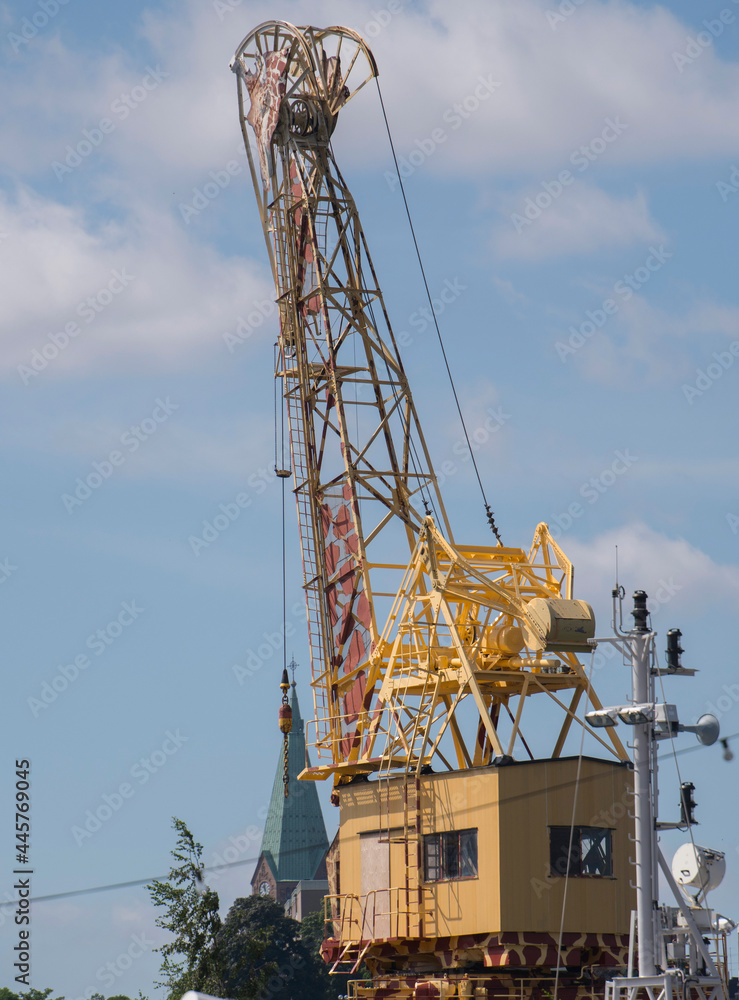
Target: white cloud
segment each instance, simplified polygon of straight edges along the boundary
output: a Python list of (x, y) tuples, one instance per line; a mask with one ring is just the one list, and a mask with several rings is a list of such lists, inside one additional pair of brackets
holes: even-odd
[[(350, 14), (339, 0), (286, 0), (280, 14), (295, 24), (345, 23), (366, 33), (376, 59), (399, 154), (407, 155), (439, 128), (446, 134), (422, 168), (477, 177), (482, 173), (512, 173), (544, 178), (544, 172), (573, 166), (569, 157), (599, 136), (606, 118), (618, 115), (628, 128), (602, 155), (610, 165), (735, 155), (739, 148), (739, 65), (720, 60), (712, 46), (681, 74), (672, 54), (685, 49), (688, 28), (669, 10), (624, 2), (591, 0), (554, 31), (547, 21), (547, 0), (505, 0), (486, 6), (475, 0), (459, 0), (452, 6), (441, 0), (429, 0), (423, 10), (409, 4), (378, 32), (376, 16), (382, 5), (356, 0)], [(229, 160), (239, 139), (234, 79), (227, 65), (245, 30), (275, 15), (268, 0), (252, 0), (218, 16), (213, 4), (189, 0), (172, 9), (144, 14), (142, 33), (151, 46), (151, 63), (170, 75), (122, 122), (111, 109), (116, 99), (140, 85), (148, 66), (119, 54), (80, 59), (52, 35), (34, 41), (34, 52), (15, 64), (1, 121), (11, 141), (4, 143), (2, 158), (13, 169), (33, 169), (52, 160), (104, 116), (113, 116), (117, 127), (105, 142), (104, 156), (126, 168), (141, 185), (170, 184), (174, 175), (189, 183)], [(344, 113), (336, 138), (343, 162), (376, 166), (390, 160), (374, 90), (371, 86)], [(474, 90), (487, 78), (500, 83), (491, 95), (475, 103)]]
[[(608, 116), (619, 116), (628, 128), (603, 154), (603, 162), (628, 164), (732, 154), (739, 148), (738, 88), (739, 66), (719, 60), (711, 48), (684, 74), (678, 72), (671, 53), (685, 46), (687, 30), (673, 14), (660, 7), (647, 8), (630, 3), (589, 1), (558, 31), (552, 31), (544, 14), (550, 4), (533, 0), (504, 0), (491, 6), (468, 0), (453, 4), (435, 0), (426, 5), (427, 15), (408, 11), (373, 43), (398, 152), (406, 156), (441, 126), (448, 136), (428, 159), (428, 170), (479, 176), (479, 171), (544, 176), (543, 172), (573, 167), (569, 157), (598, 137)], [(448, 110), (472, 94), (479, 80), (491, 74), (502, 86), (460, 125)], [(376, 159), (365, 123), (347, 114), (343, 129), (349, 129), (356, 153)]]
[[(195, 358), (221, 358), (228, 353), (222, 334), (236, 329), (240, 317), (248, 317), (256, 302), (271, 301), (275, 295), (265, 270), (240, 257), (224, 258), (206, 245), (197, 245), (166, 215), (139, 205), (124, 224), (110, 223), (95, 227), (81, 210), (63, 206), (21, 188), (16, 203), (0, 196), (0, 231), (7, 234), (0, 247), (4, 276), (3, 316), (0, 322), (0, 370), (26, 382), (94, 369), (118, 370), (141, 366), (175, 368), (192, 363)], [(273, 319), (254, 331), (254, 339), (273, 335)], [(17, 365), (30, 369), (35, 357), (38, 374), (18, 373)]]
[(510, 280), (501, 278), (497, 275), (492, 275), (492, 283), (502, 298), (511, 306), (524, 306), (528, 304), (526, 296), (522, 293), (518, 291)]
[(711, 605), (734, 610), (739, 599), (739, 566), (719, 563), (683, 538), (671, 538), (642, 523), (634, 523), (609, 531), (587, 542), (567, 538), (559, 542), (575, 566), (577, 596), (609, 594), (614, 582), (615, 547), (618, 546), (619, 575), (629, 594), (632, 589), (644, 589), (650, 596), (650, 608), (655, 616), (669, 603), (671, 616), (682, 612), (693, 617)]
[(576, 363), (581, 363), (584, 376), (607, 385), (622, 385), (628, 379), (632, 385), (650, 385), (659, 382), (677, 382), (694, 377), (697, 366), (706, 366), (714, 361), (713, 352), (718, 351), (727, 359), (729, 367), (736, 363), (736, 357), (725, 350), (730, 343), (739, 339), (739, 309), (712, 302), (699, 302), (678, 313), (672, 313), (650, 303), (642, 295), (634, 295), (628, 302), (620, 303), (618, 315), (591, 338), (575, 356)]
[[(8, 291), (1, 330), (0, 369), (13, 370), (76, 316), (79, 303), (104, 289), (114, 268), (126, 267), (137, 279), (56, 358), (42, 377), (147, 359), (148, 363), (185, 364), (221, 347), (220, 338), (256, 300), (274, 297), (266, 269), (195, 244), (200, 232), (183, 228), (175, 207), (238, 154), (240, 144), (234, 80), (227, 63), (246, 28), (274, 14), (267, 0), (238, 4), (220, 17), (213, 5), (187, 0), (177, 10), (144, 14), (141, 33), (150, 46), (150, 59), (116, 52), (81, 59), (50, 30), (7, 69), (8, 95), (0, 114), (6, 140), (1, 155), (11, 172), (28, 170), (56, 191), (51, 163), (108, 115), (116, 128), (58, 189), (66, 196), (84, 179), (87, 198), (115, 204), (123, 221), (96, 227), (77, 210), (23, 190), (17, 204), (0, 201), (0, 250)], [(441, 126), (448, 137), (420, 168), (484, 179), (491, 173), (526, 172), (536, 183), (504, 201), (506, 216), (493, 235), (500, 253), (527, 258), (584, 253), (664, 238), (643, 194), (611, 196), (587, 178), (579, 179), (519, 235), (507, 217), (560, 168), (572, 168), (570, 154), (599, 134), (605, 117), (618, 115), (629, 128), (601, 154), (609, 163), (626, 165), (666, 157), (714, 156), (739, 150), (738, 67), (721, 62), (711, 48), (681, 75), (670, 54), (685, 41), (686, 28), (666, 9), (592, 0), (555, 31), (548, 25), (544, 0), (503, 0), (492, 8), (462, 0), (451, 10), (439, 0), (430, 0), (423, 11), (409, 5), (378, 32), (378, 6), (358, 0), (349, 16), (339, 0), (287, 0), (284, 16), (299, 24), (350, 21), (368, 35), (377, 58), (389, 113), (400, 154)], [(341, 163), (375, 168), (388, 162), (375, 93), (370, 87), (344, 111), (336, 140)], [(466, 119), (447, 109), (473, 91), (481, 77), (499, 79), (502, 85)], [(116, 100), (142, 86), (151, 66), (162, 77), (123, 121), (113, 109)], [(612, 371), (609, 344), (602, 342), (603, 366)], [(587, 363), (598, 366), (598, 351), (593, 349)]]
[(274, 477), (273, 424), (265, 417), (225, 421), (216, 425), (209, 421), (207, 426), (194, 426), (185, 401), (170, 400), (179, 408), (166, 422), (139, 445), (131, 429), (147, 419), (156, 406), (154, 399), (148, 409), (132, 414), (129, 424), (85, 421), (66, 422), (57, 429), (48, 443), (56, 454), (65, 453), (79, 456), (81, 463), (104, 459), (114, 449), (122, 452), (125, 460), (116, 471), (116, 478), (144, 478), (198, 482), (222, 479), (246, 482), (252, 474), (271, 484)]
[(270, 417), (258, 414), (216, 419), (193, 411), (192, 400), (175, 390), (170, 396), (165, 390), (143, 402), (139, 393), (135, 403), (125, 397), (118, 404), (108, 399), (107, 408), (116, 407), (116, 416), (94, 416), (64, 417), (53, 420), (41, 409), (14, 424), (6, 423), (0, 431), (0, 444), (11, 451), (34, 452), (69, 458), (67, 465), (72, 478), (89, 474), (91, 463), (107, 461), (111, 452), (116, 451), (122, 455), (112, 474), (115, 480), (140, 479), (175, 481), (198, 484), (218, 482), (247, 484), (252, 476), (252, 488), (257, 481), (272, 486), (274, 479), (274, 426)]
[(559, 186), (560, 195), (554, 199), (543, 189), (527, 191), (504, 199), (502, 210), (505, 220), (494, 229), (493, 237), (496, 251), (503, 257), (538, 258), (588, 253), (606, 248), (663, 241), (665, 237), (659, 226), (650, 216), (645, 196), (642, 191), (631, 197), (619, 198), (588, 184), (576, 183), (569, 187)]

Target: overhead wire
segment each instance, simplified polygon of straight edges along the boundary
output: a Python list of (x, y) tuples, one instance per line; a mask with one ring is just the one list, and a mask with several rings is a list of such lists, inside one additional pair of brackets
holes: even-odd
[[(30, 904), (56, 900), (146, 885), (158, 881), (166, 881), (170, 875), (163, 875), (95, 886), (32, 897), (28, 900)], [(200, 868), (201, 873), (215, 872), (257, 862), (261, 855), (234, 861)], [(18, 906), (18, 899), (0, 901), (0, 907), (11, 906)], [(305, 845), (294, 849), (280, 852), (285, 855), (306, 850)], [(308, 846), (323, 847), (322, 843)]]
[[(657, 760), (662, 760), (679, 756), (701, 750), (709, 749), (710, 748), (706, 745), (698, 743), (694, 746), (687, 747), (680, 750), (674, 750), (674, 745), (671, 751), (658, 756)], [(718, 741), (736, 739), (739, 735), (739, 731), (726, 737), (723, 737)]]
[[(71, 890), (34, 897), (28, 900), (32, 903), (55, 900), (77, 896), (140, 886), (156, 881), (166, 879), (168, 876), (154, 876)], [(261, 855), (255, 855), (243, 859), (202, 867), (202, 873), (217, 872), (243, 865), (256, 863)], [(548, 792), (583, 786), (596, 778), (589, 776), (582, 777), (579, 773), (575, 778), (554, 783), (548, 787)], [(513, 794), (505, 795), (500, 798), (500, 805), (527, 800), (531, 793), (526, 790)], [(18, 905), (16, 900), (0, 900), (0, 907)], [(305, 846), (280, 852), (287, 855), (295, 851), (303, 851)], [(581, 749), (585, 730), (581, 734)], [(578, 760), (583, 757), (580, 753)]]
[(478, 466), (471, 443), (448, 358), (433, 302), (404, 186), (378, 77), (375, 78), (381, 108), (406, 213), (416, 254), (442, 355), (469, 453), (482, 497), (487, 519), (498, 543), (503, 544), (492, 511), (488, 502)]
[[(557, 952), (557, 964), (555, 972), (555, 979), (553, 1000), (558, 1000), (558, 993), (562, 956), (561, 955), (570, 871), (570, 861), (572, 857), (575, 826), (576, 812), (582, 765), (585, 733), (586, 728), (584, 725), (581, 730), (581, 736), (574, 790), (568, 849), (563, 894)], [(591, 686), (594, 663), (595, 648), (591, 652), (591, 660), (588, 678), (588, 689), (592, 690)]]

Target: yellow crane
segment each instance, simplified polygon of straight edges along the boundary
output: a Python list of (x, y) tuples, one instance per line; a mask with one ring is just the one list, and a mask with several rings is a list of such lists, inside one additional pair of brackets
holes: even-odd
[[(354, 200), (333, 156), (331, 137), (349, 101), (379, 74), (373, 55), (360, 35), (342, 26), (323, 29), (271, 20), (256, 27), (239, 45), (234, 60), (241, 124), (274, 280), (279, 317), (276, 375), (282, 388), (303, 564), (315, 714), (307, 732), (315, 763), (300, 778), (333, 781), (333, 801), (340, 806), (340, 831), (330, 855), (324, 955), (334, 968), (357, 970), (364, 960), (374, 978), (353, 984), (355, 997), (548, 996), (555, 976), (560, 998), (603, 994), (602, 971), (625, 964), (633, 897), (628, 818), (632, 782), (627, 754), (612, 729), (591, 729), (584, 711), (602, 708), (579, 656), (591, 653), (595, 626), (591, 606), (574, 596), (572, 565), (542, 522), (528, 550), (503, 545), (488, 509), (495, 537), (476, 545), (455, 540)], [(547, 705), (549, 750), (535, 758), (526, 739), (526, 708), (534, 699)], [(565, 756), (567, 737), (574, 729), (597, 741), (601, 757)]]

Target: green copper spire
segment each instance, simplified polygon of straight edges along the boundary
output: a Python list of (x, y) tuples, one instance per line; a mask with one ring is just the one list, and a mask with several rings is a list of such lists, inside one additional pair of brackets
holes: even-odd
[(304, 725), (300, 712), (296, 690), (293, 682), (291, 701), (293, 717), (292, 730), (288, 736), (289, 768), (288, 798), (284, 795), (282, 750), (280, 750), (273, 788), (260, 851), (265, 854), (277, 881), (297, 881), (314, 878), (328, 848), (328, 840), (320, 804), (314, 782), (297, 781), (297, 775), (305, 768), (306, 756)]

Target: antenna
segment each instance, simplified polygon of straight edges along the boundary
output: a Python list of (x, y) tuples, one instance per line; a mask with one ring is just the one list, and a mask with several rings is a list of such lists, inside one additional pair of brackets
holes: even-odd
[[(623, 599), (625, 595), (625, 590), (619, 583), (618, 546), (616, 543), (615, 547), (615, 586), (612, 592), (613, 611), (612, 626), (614, 632), (624, 635), (623, 622)], [(616, 623), (616, 601), (618, 601), (618, 627)]]

